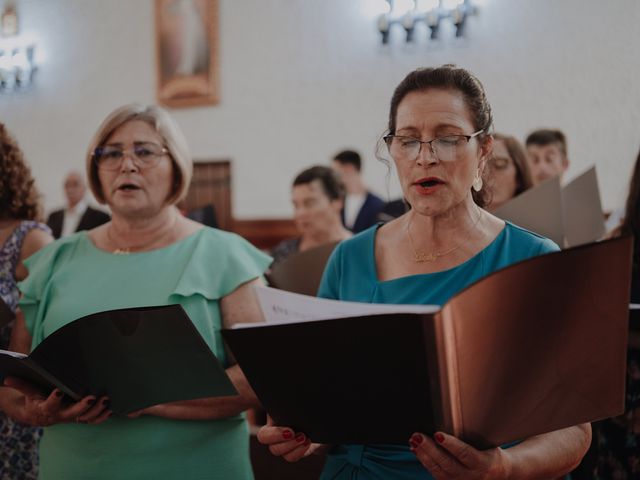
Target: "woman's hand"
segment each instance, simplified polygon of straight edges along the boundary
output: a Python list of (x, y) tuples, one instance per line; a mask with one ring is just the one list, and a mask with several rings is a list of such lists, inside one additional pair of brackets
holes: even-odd
[(321, 444), (315, 444), (302, 433), (296, 433), (289, 428), (270, 425), (266, 425), (259, 430), (257, 436), (259, 442), (268, 446), (271, 453), (276, 456), (280, 456), (289, 462), (295, 462), (310, 455), (322, 446)]
[(13, 377), (7, 377), (3, 384), (23, 394), (21, 399), (14, 403), (15, 407), (9, 414), (17, 421), (34, 426), (48, 426), (61, 423), (74, 422), (88, 424), (99, 424), (107, 420), (112, 412), (108, 409), (109, 401), (107, 397), (96, 398), (95, 396), (87, 396), (75, 403), (69, 404), (63, 400), (63, 392), (55, 388), (46, 398), (42, 392), (30, 383), (21, 379)]
[(480, 451), (452, 436), (439, 432), (434, 435), (435, 441), (420, 433), (414, 433), (409, 441), (411, 449), (425, 468), (438, 480), (452, 480), (456, 479), (475, 480), (491, 479), (496, 480), (509, 478), (511, 468), (508, 456), (501, 448)]

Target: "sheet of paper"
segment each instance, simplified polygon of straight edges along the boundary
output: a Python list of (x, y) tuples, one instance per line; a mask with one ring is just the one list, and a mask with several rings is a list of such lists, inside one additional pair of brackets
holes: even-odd
[(565, 233), (565, 239), (568, 246), (575, 246), (599, 240), (605, 234), (605, 224), (602, 209), (595, 165), (574, 179), (562, 189), (562, 198)]
[(17, 352), (16, 352), (5, 350), (0, 349), (0, 355), (7, 355), (19, 359), (28, 357), (27, 356), (27, 355)]
[(493, 213), (498, 217), (546, 237), (557, 243), (560, 247), (564, 247), (564, 225), (561, 188), (558, 177), (555, 177), (527, 190), (511, 200)]
[[(440, 306), (434, 305), (395, 305), (337, 301), (298, 294), (267, 287), (255, 287), (259, 301), (266, 323), (273, 324), (282, 324), (370, 315), (393, 313), (433, 313), (440, 310)], [(260, 323), (239, 323), (232, 328), (243, 328), (260, 326)]]

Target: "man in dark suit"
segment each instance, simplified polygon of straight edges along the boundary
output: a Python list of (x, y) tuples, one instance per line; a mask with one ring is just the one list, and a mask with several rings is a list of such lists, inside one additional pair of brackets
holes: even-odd
[(377, 223), (378, 219), (378, 215), (385, 203), (381, 198), (368, 191), (361, 176), (361, 172), (362, 164), (360, 156), (356, 151), (350, 150), (344, 150), (335, 155), (332, 162), (333, 167), (340, 175), (345, 185), (347, 194), (345, 198), (344, 207), (342, 211), (342, 217), (345, 227), (355, 233), (362, 231)]
[(86, 186), (83, 176), (77, 172), (72, 172), (67, 175), (64, 184), (65, 196), (67, 200), (67, 208), (54, 211), (50, 214), (47, 220), (47, 225), (51, 228), (54, 238), (60, 238), (69, 235), (77, 231), (91, 229), (107, 222), (110, 220), (110, 216), (105, 212), (91, 208), (87, 203), (85, 198)]

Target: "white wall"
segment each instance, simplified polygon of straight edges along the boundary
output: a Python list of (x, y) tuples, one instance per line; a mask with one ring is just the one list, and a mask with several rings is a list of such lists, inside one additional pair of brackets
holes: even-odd
[[(386, 196), (386, 168), (373, 158), (375, 142), (385, 127), (389, 98), (396, 84), (414, 67), (454, 62), (471, 70), (483, 81), (493, 106), (496, 129), (523, 138), (528, 131), (540, 127), (559, 127), (568, 135), (572, 177), (591, 164), (597, 164), (605, 209), (622, 204), (630, 170), (640, 146), (640, 55), (640, 3), (636, 0), (485, 0), (481, 16), (469, 20), (468, 42), (456, 43), (448, 39), (435, 47), (422, 40), (413, 48), (405, 47), (397, 30), (390, 48), (382, 48), (375, 26), (377, 0), (220, 0), (221, 103), (216, 106), (173, 110), (174, 115), (187, 134), (195, 159), (230, 158), (233, 162), (234, 213), (238, 218), (289, 216), (289, 184), (294, 174), (312, 163), (326, 163), (339, 148), (354, 147), (366, 154), (365, 177), (373, 189)], [(0, 95), (0, 119), (8, 124), (27, 153), (48, 208), (62, 204), (61, 182), (66, 170), (82, 167), (86, 145), (101, 119), (114, 108), (129, 101), (153, 102), (155, 97), (155, 58), (153, 0), (17, 0), (23, 32), (37, 37), (43, 59), (35, 90), (25, 95)], [(390, 182), (392, 197), (399, 193), (395, 180)]]

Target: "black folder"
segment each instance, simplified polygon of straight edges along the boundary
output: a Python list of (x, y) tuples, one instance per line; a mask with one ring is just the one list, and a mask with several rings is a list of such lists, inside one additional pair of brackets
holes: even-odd
[(632, 243), (629, 237), (573, 248), (523, 261), (491, 274), (454, 296), (436, 313), (394, 313), (222, 330), (224, 337), (259, 399), (277, 424), (289, 426), (308, 435), (316, 443), (406, 443), (415, 430), (430, 434), (442, 429), (482, 449), (550, 431), (619, 414), (624, 411), (624, 397)]
[(0, 373), (3, 377), (14, 376), (27, 380), (41, 387), (45, 394), (57, 387), (75, 402), (87, 395), (108, 396), (111, 402), (109, 407), (114, 413), (125, 414), (156, 404), (207, 397), (237, 395), (236, 391), (221, 365), (180, 305), (170, 305), (105, 311), (80, 318), (52, 333), (28, 355), (0, 350)]

